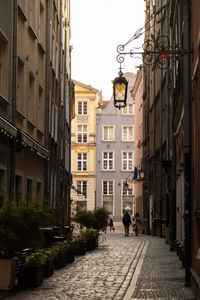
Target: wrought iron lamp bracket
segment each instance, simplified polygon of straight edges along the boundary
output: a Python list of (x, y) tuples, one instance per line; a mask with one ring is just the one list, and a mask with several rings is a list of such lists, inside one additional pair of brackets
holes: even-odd
[(152, 35), (152, 39), (150, 39), (146, 40), (142, 46), (143, 51), (136, 51), (137, 48), (134, 48), (127, 52), (124, 51), (126, 45), (119, 45), (117, 48), (117, 52), (119, 53), (116, 58), (118, 63), (120, 63), (120, 71), (122, 68), (122, 64), (125, 60), (125, 55), (130, 55), (130, 57), (137, 57), (137, 55), (142, 55), (143, 63), (146, 65), (151, 65), (155, 68), (156, 67), (163, 70), (169, 68), (170, 64), (171, 63), (175, 63), (176, 61), (181, 59), (185, 55), (192, 53), (192, 51), (183, 49), (179, 46), (174, 44), (173, 47), (170, 45), (170, 41), (168, 37), (164, 35), (160, 35), (156, 40)]

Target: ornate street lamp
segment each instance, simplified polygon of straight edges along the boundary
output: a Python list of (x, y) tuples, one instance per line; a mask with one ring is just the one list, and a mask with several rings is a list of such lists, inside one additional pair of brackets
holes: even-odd
[(145, 170), (141, 169), (139, 171), (139, 176), (142, 181), (144, 178), (144, 171)]
[(127, 94), (128, 82), (125, 77), (122, 76), (123, 74), (120, 69), (119, 76), (120, 77), (116, 77), (113, 82), (113, 90), (114, 102), (114, 106), (120, 109), (126, 106)]

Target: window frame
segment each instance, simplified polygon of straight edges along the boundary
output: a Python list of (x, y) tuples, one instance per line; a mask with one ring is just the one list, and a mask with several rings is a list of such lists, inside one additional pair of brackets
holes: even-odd
[[(127, 103), (126, 108), (125, 106), (122, 110), (122, 114), (125, 115), (134, 115), (134, 103)], [(130, 106), (132, 106), (132, 112), (130, 112)]]
[[(122, 130), (121, 129), (122, 137), (122, 141), (125, 142), (133, 142), (134, 140), (134, 126), (132, 125), (123, 125), (121, 126)], [(124, 139), (125, 132), (124, 131), (126, 127), (127, 130), (126, 135), (126, 139)], [(132, 138), (130, 138), (130, 129), (132, 129)]]
[[(78, 100), (77, 103), (77, 115), (80, 116), (87, 116), (88, 114), (88, 101), (84, 101)], [(79, 113), (79, 104), (81, 104), (81, 108), (80, 106), (81, 110), (81, 113)], [(84, 110), (86, 109), (86, 113), (84, 113)], [(86, 103), (86, 107), (85, 106)]]
[[(82, 143), (80, 144), (84, 143), (87, 143), (88, 141), (88, 126), (85, 124), (78, 124), (77, 127), (77, 143)], [(81, 141), (79, 141), (79, 137), (81, 137)], [(84, 137), (86, 137), (86, 141), (84, 141)], [(79, 132), (79, 127), (81, 127), (81, 129)], [(84, 127), (86, 127), (85, 131), (84, 132)]]
[[(102, 171), (114, 171), (115, 169), (115, 152), (113, 151), (102, 151)], [(112, 158), (106, 157), (108, 158), (104, 158), (104, 154), (107, 153), (112, 154)], [(105, 169), (104, 166), (104, 162), (107, 161), (107, 166), (108, 168)], [(109, 166), (111, 161), (112, 161), (112, 170)]]
[[(121, 170), (124, 171), (133, 171), (134, 167), (133, 165), (134, 161), (134, 155), (133, 151), (122, 151), (121, 154)], [(124, 163), (126, 160), (126, 167), (128, 168), (124, 169)], [(130, 159), (128, 154), (132, 154), (132, 158)], [(132, 162), (131, 167), (130, 169), (129, 167), (129, 163)], [(125, 159), (124, 156), (125, 152), (127, 155), (127, 156)]]
[[(88, 159), (87, 154), (86, 152), (80, 152), (78, 153), (77, 154), (77, 172), (87, 172), (87, 157)], [(80, 164), (80, 170), (79, 167), (79, 162)], [(81, 156), (81, 158), (78, 157)], [(85, 158), (83, 157), (84, 155), (85, 157)]]
[[(114, 181), (112, 180), (103, 180), (102, 183), (102, 196), (114, 196)], [(106, 189), (107, 193), (104, 193), (105, 189), (104, 188), (104, 183), (106, 183)], [(110, 190), (112, 190), (112, 193), (110, 193)]]
[[(110, 141), (115, 141), (115, 126), (113, 125), (102, 125), (102, 141), (107, 141), (105, 142)], [(111, 139), (110, 137), (111, 133), (110, 135), (110, 130), (108, 129), (112, 129), (113, 131), (113, 138)], [(105, 131), (106, 127), (108, 130), (107, 134), (108, 138), (106, 140), (105, 135)]]

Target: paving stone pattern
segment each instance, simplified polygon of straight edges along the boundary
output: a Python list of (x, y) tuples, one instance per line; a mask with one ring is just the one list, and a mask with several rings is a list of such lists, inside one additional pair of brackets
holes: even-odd
[(42, 285), (35, 289), (31, 289), (7, 293), (3, 298), (11, 300), (93, 300), (123, 300), (132, 283), (138, 263), (142, 260), (141, 255), (145, 246), (148, 242), (147, 250), (135, 288), (129, 299), (133, 300), (140, 299), (181, 300), (185, 299), (184, 282), (184, 271), (175, 253), (169, 251), (169, 247), (165, 243), (164, 239), (143, 235), (136, 237), (132, 232), (129, 237), (124, 237), (123, 231), (119, 230), (117, 232), (106, 234), (107, 241), (99, 245), (98, 249), (87, 253), (83, 256), (76, 257), (75, 261), (64, 268), (56, 271), (50, 278), (43, 281)]

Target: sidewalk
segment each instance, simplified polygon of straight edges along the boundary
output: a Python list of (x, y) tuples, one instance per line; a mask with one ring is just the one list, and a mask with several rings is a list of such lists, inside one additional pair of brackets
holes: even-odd
[(144, 236), (140, 235), (139, 237), (140, 239), (144, 238), (148, 241), (148, 245), (145, 254), (142, 259), (142, 262), (136, 271), (134, 275), (138, 279), (134, 286), (134, 281), (131, 282), (133, 288), (131, 300), (145, 299), (146, 300), (187, 300), (195, 299), (190, 289), (184, 286), (185, 276), (185, 271), (178, 257), (177, 256), (175, 251), (170, 251), (169, 246), (165, 243), (165, 239), (157, 237), (148, 236)]

